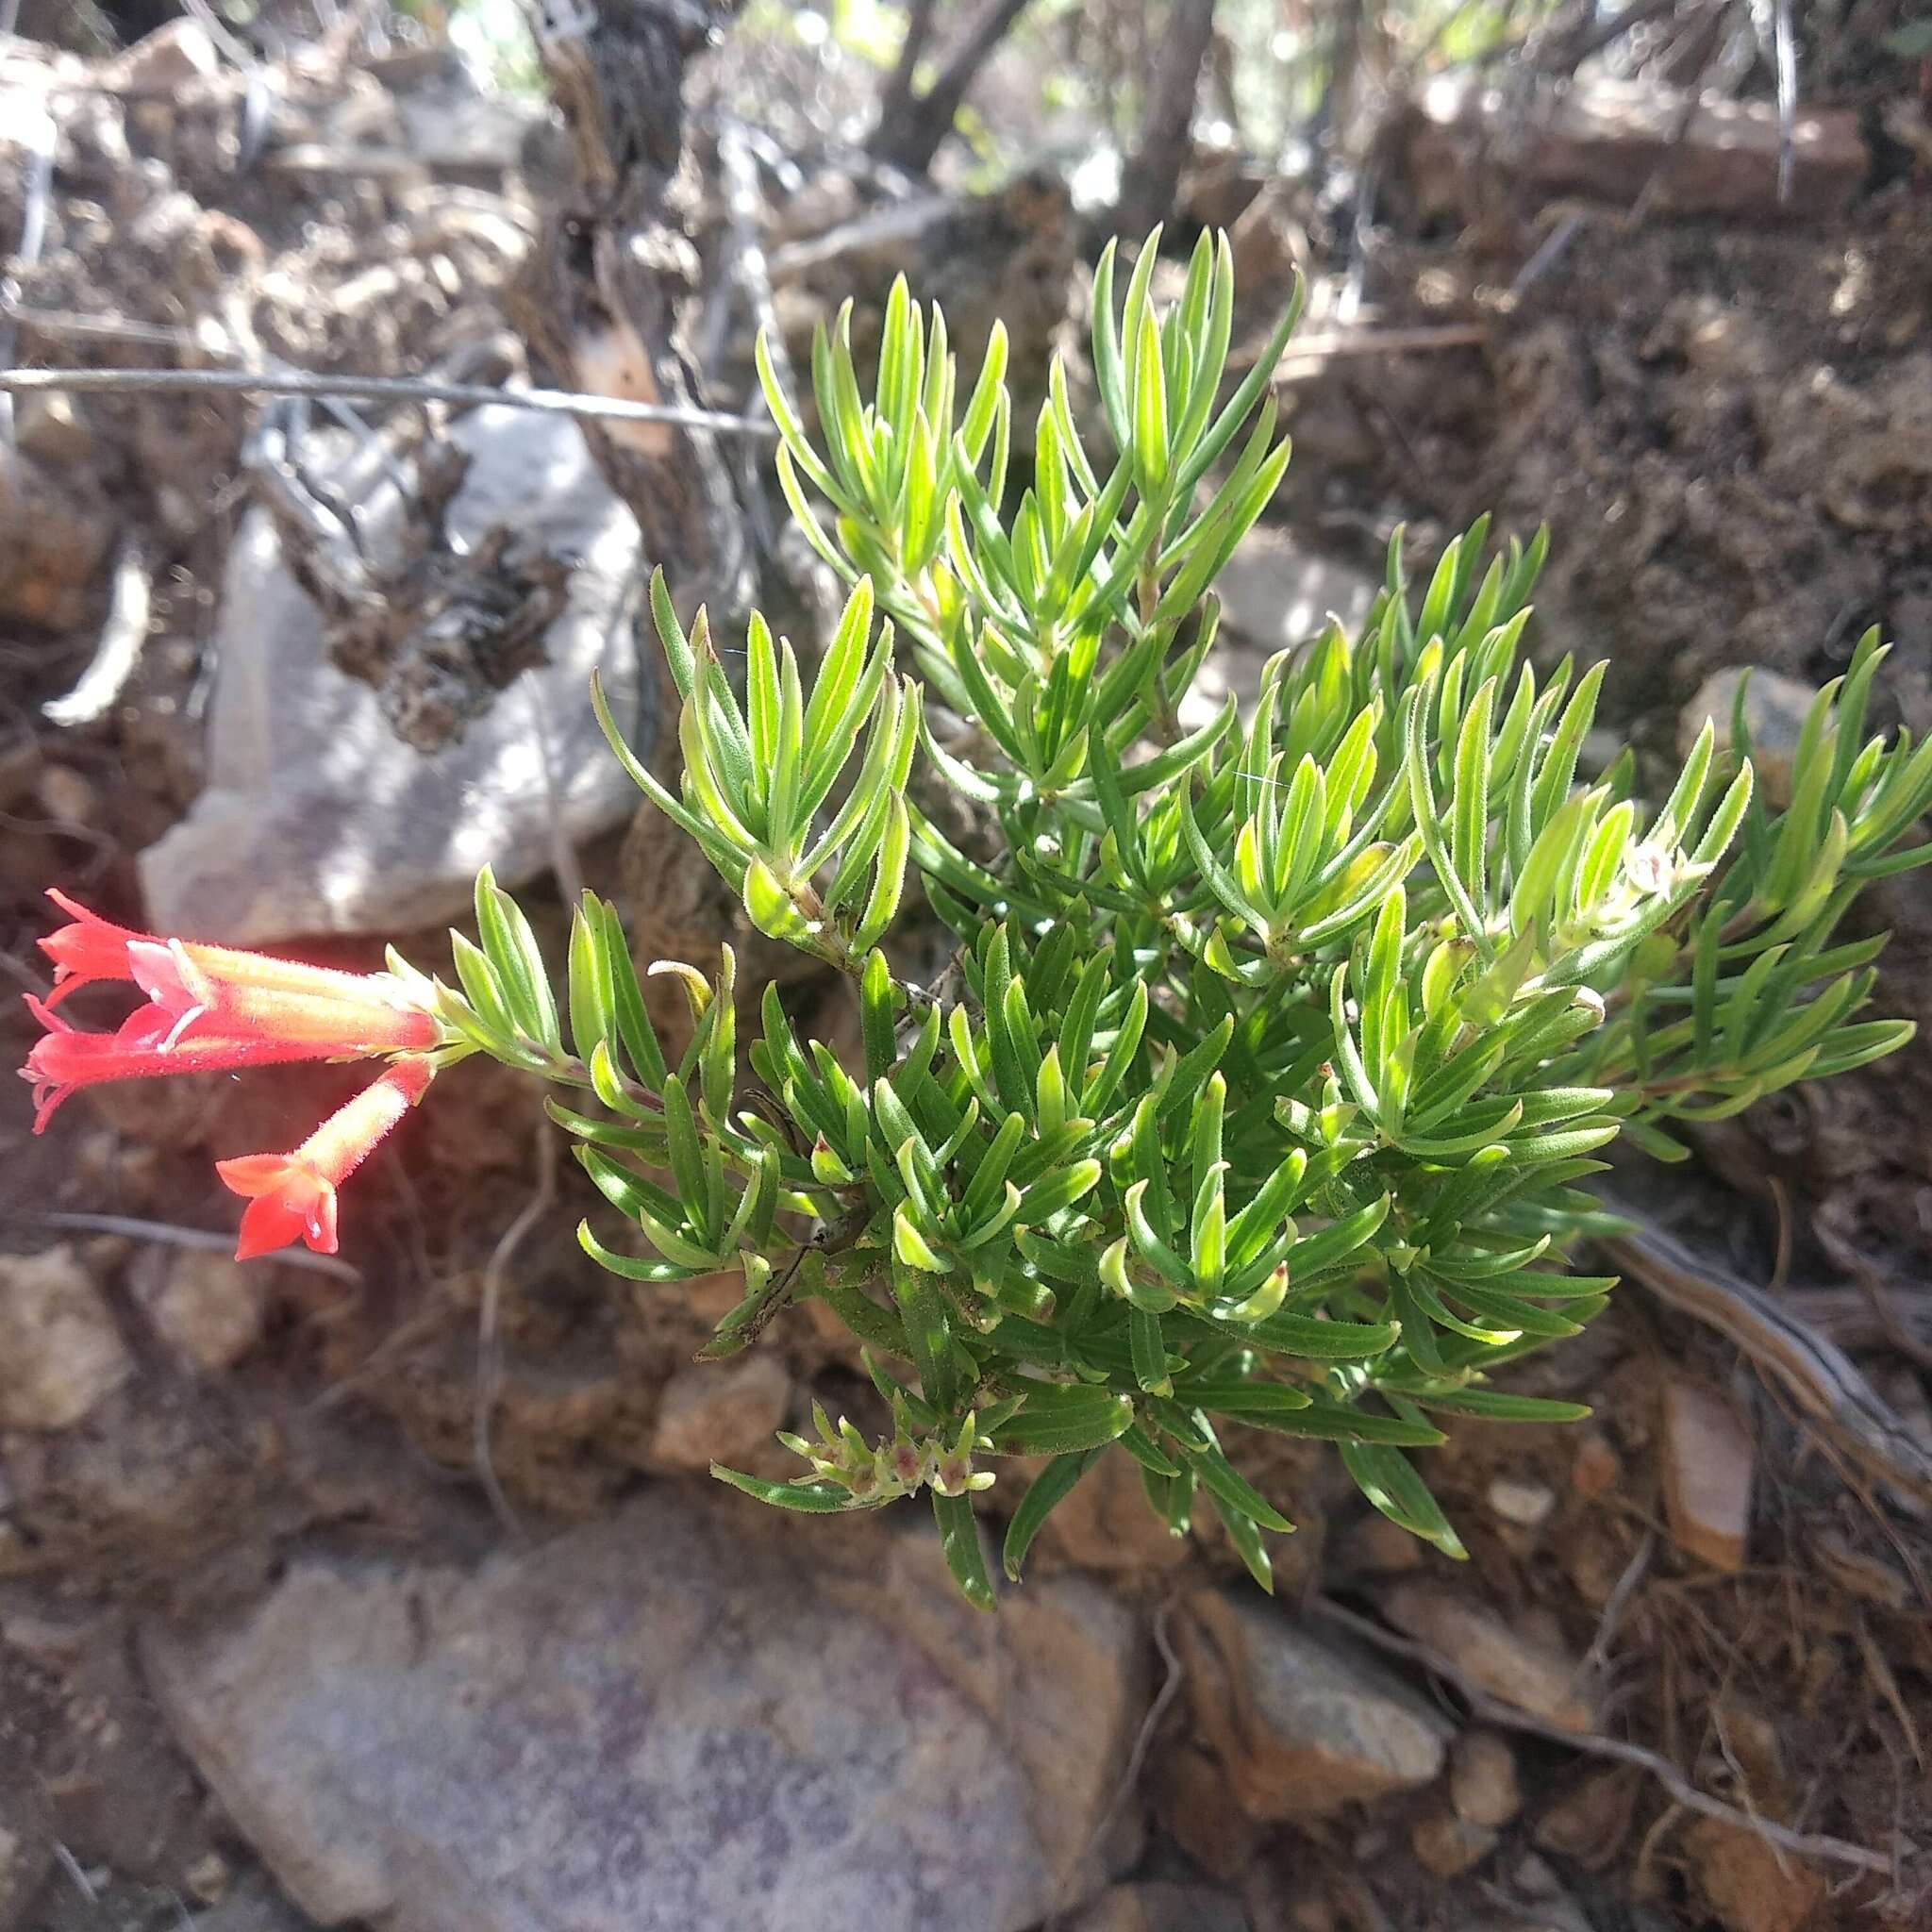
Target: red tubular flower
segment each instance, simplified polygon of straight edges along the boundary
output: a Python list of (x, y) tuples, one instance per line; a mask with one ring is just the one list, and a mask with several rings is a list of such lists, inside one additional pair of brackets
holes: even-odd
[(145, 937), (109, 923), (51, 888), (46, 895), (75, 922), (38, 941), (41, 947), (54, 961), (54, 989), (44, 1005), (53, 1008), (77, 988), (94, 981), (125, 981), (133, 977), (127, 964), (127, 945)]
[(35, 1133), (43, 1132), (54, 1111), (77, 1088), (113, 1080), (229, 1070), (326, 1057), (327, 1051), (302, 1040), (225, 1035), (203, 1030), (177, 1039), (167, 1013), (147, 1008), (135, 1014), (113, 1035), (77, 1031), (31, 994), (25, 999), (28, 1009), (49, 1030), (32, 1049), (21, 1074), (34, 1084)]
[[(245, 952), (153, 937), (114, 925), (55, 891), (51, 896), (75, 921), (40, 942), (55, 963), (55, 991), (45, 1002), (28, 998), (29, 1008), (47, 1030), (21, 1072), (35, 1087), (37, 1134), (74, 1089), (108, 1080), (220, 1070), (297, 1060), (357, 1058), (393, 1052), (425, 1053), (442, 1043), (442, 1027), (391, 975), (345, 973)], [(99, 981), (132, 983), (150, 999), (112, 1035), (78, 1032), (50, 1010), (75, 987)]]
[(336, 1112), (291, 1154), (242, 1157), (216, 1163), (223, 1183), (250, 1201), (242, 1221), (236, 1259), (245, 1260), (288, 1245), (299, 1238), (317, 1253), (333, 1254), (337, 1247), (337, 1188), (425, 1091), (434, 1071), (425, 1058), (404, 1058), (391, 1063), (375, 1082)]

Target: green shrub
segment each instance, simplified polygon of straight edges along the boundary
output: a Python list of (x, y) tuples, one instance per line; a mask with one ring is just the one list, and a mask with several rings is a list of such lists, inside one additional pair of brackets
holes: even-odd
[[(741, 1088), (731, 952), (711, 980), (680, 964), (696, 1025), (689, 1050), (666, 1063), (612, 908), (587, 894), (571, 942), (567, 1011), (558, 1013), (521, 914), (485, 875), (479, 949), (457, 941), (460, 991), (436, 989), (441, 1016), (472, 1046), (593, 1093), (599, 1111), (553, 1106), (598, 1192), (642, 1237), (638, 1259), (582, 1226), (584, 1247), (617, 1274), (655, 1285), (741, 1270), (745, 1291), (706, 1353), (742, 1348), (786, 1299), (822, 1298), (858, 1337), (895, 1426), (882, 1443), (819, 1411), (793, 1483), (716, 1472), (755, 1497), (801, 1511), (844, 1511), (928, 1488), (953, 1573), (973, 1602), (992, 1602), (970, 1501), (1008, 1455), (1049, 1458), (1012, 1512), (1004, 1558), (1012, 1575), (1050, 1510), (1107, 1452), (1137, 1460), (1151, 1507), (1178, 1532), (1203, 1498), (1265, 1587), (1268, 1533), (1291, 1526), (1224, 1453), (1230, 1427), (1330, 1439), (1374, 1507), (1454, 1555), (1461, 1545), (1407, 1457), (1454, 1417), (1549, 1422), (1584, 1411), (1491, 1389), (1492, 1372), (1589, 1321), (1614, 1284), (1567, 1272), (1566, 1246), (1607, 1221), (1585, 1182), (1620, 1132), (1657, 1158), (1684, 1158), (1671, 1124), (1720, 1118), (1792, 1081), (1848, 1071), (1903, 1044), (1906, 1023), (1860, 1021), (1882, 941), (1834, 937), (1863, 885), (1932, 856), (1907, 840), (1932, 795), (1932, 749), (1863, 732), (1880, 647), (1871, 635), (1809, 713), (1785, 810), (1754, 796), (1739, 712), (1727, 751), (1707, 727), (1660, 803), (1639, 802), (1632, 753), (1579, 775), (1605, 666), (1536, 675), (1521, 649), (1544, 539), (1487, 558), (1483, 524), (1448, 546), (1418, 600), (1392, 546), (1386, 587), (1357, 637), (1335, 627), (1269, 662), (1255, 709), (1184, 730), (1179, 708), (1216, 640), (1215, 582), (1288, 463), (1268, 388), (1291, 315), (1224, 401), (1234, 292), (1226, 241), (1202, 240), (1176, 306), (1157, 314), (1149, 244), (1118, 302), (1111, 247), (1095, 280), (1092, 357), (1107, 452), (1088, 448), (1058, 364), (1025, 466), (1014, 462), (1001, 336), (962, 401), (942, 320), (893, 290), (872, 402), (860, 393), (844, 314), (814, 342), (815, 443), (761, 358), (792, 513), (852, 593), (809, 686), (791, 648), (752, 618), (741, 702), (700, 615), (687, 636), (658, 582), (656, 622), (681, 704), (682, 784), (675, 796), (610, 736), (636, 782), (730, 882), (755, 926), (852, 976), (862, 1014), (863, 1072), (799, 1035), (770, 987)], [(938, 985), (911, 985), (891, 962), (909, 870), (958, 950)], [(996, 859), (959, 851), (908, 794), (912, 760), (925, 758), (998, 829)]]

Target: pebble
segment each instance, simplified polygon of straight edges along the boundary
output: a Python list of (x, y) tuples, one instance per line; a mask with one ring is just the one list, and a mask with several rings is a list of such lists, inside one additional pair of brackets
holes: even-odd
[(1513, 1820), (1523, 1806), (1515, 1753), (1506, 1739), (1491, 1731), (1469, 1731), (1457, 1740), (1451, 1757), (1450, 1793), (1456, 1814), (1471, 1824), (1498, 1828)]
[(1454, 1877), (1467, 1872), (1490, 1855), (1499, 1840), (1496, 1830), (1467, 1821), (1445, 1809), (1431, 1809), (1411, 1827), (1410, 1844), (1418, 1859), (1432, 1873), (1441, 1877)]
[(1350, 1803), (1432, 1782), (1441, 1769), (1452, 1728), (1441, 1714), (1370, 1657), (1307, 1629), (1273, 1604), (1245, 1591), (1238, 1596), (1204, 1589), (1188, 1597), (1174, 1625), (1201, 1738), (1222, 1761), (1238, 1804), (1254, 1820), (1303, 1820), (1328, 1816)]
[(1486, 1493), (1490, 1509), (1507, 1522), (1525, 1529), (1535, 1529), (1547, 1520), (1557, 1502), (1555, 1491), (1541, 1482), (1500, 1476), (1491, 1481)]
[(1756, 1453), (1756, 1441), (1730, 1403), (1702, 1384), (1680, 1378), (1669, 1382), (1664, 1392), (1663, 1460), (1667, 1510), (1673, 1537), (1679, 1547), (1722, 1571), (1735, 1574), (1745, 1566), (1749, 1534)]
[(703, 1472), (715, 1462), (741, 1469), (769, 1448), (774, 1432), (785, 1424), (791, 1401), (792, 1382), (783, 1363), (769, 1352), (753, 1351), (736, 1361), (716, 1365), (697, 1364), (679, 1371), (663, 1389), (650, 1443), (650, 1463), (665, 1470)]
[(1594, 1726), (1592, 1702), (1578, 1686), (1578, 1664), (1567, 1654), (1512, 1628), (1495, 1610), (1454, 1588), (1418, 1580), (1401, 1582), (1382, 1598), (1383, 1613), (1402, 1631), (1444, 1655), (1474, 1686), (1506, 1702), (1570, 1731), (1587, 1731)]

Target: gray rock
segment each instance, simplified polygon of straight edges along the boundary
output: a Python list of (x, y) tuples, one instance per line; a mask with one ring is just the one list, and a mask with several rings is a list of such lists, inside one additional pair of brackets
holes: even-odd
[[(319, 612), (284, 567), (273, 524), (259, 509), (246, 517), (230, 552), (222, 601), (218, 669), (208, 733), (208, 786), (187, 818), (140, 856), (142, 883), (158, 929), (249, 945), (324, 933), (417, 931), (462, 913), (477, 869), (488, 861), (507, 886), (529, 878), (550, 862), (555, 829), (578, 841), (621, 823), (638, 797), (604, 743), (587, 699), (589, 674), (600, 668), (618, 721), (649, 741), (645, 681), (631, 627), (641, 554), (636, 522), (597, 473), (570, 421), (491, 405), (459, 421), (450, 434), (475, 460), (449, 512), (451, 532), (472, 542), (503, 522), (557, 554), (577, 558), (565, 611), (547, 633), (548, 664), (520, 678), (456, 741), (427, 755), (401, 743), (384, 719), (377, 692), (327, 660)], [(364, 509), (364, 537), (373, 555), (393, 554), (398, 499), (368, 447), (318, 432), (305, 447), (311, 466)]]
[(1707, 720), (1713, 724), (1715, 746), (1721, 751), (1731, 747), (1733, 716), (1740, 683), (1745, 679), (1744, 720), (1756, 778), (1771, 804), (1780, 808), (1790, 805), (1794, 778), (1794, 758), (1804, 724), (1818, 692), (1811, 685), (1762, 667), (1730, 667), (1715, 673), (1702, 683), (1679, 714), (1677, 736), (1680, 755), (1688, 755)]
[(1225, 1766), (1239, 1804), (1255, 1819), (1318, 1819), (1354, 1802), (1428, 1783), (1441, 1772), (1453, 1726), (1372, 1659), (1337, 1641), (1316, 1637), (1274, 1606), (1201, 1591), (1189, 1598), (1175, 1626), (1199, 1729)]
[(936, 1591), (924, 1548), (875, 1521), (808, 1524), (809, 1538), (741, 1498), (670, 1488), (653, 1490), (611, 1519), (463, 1572), (357, 1558), (299, 1564), (254, 1608), (192, 1628), (153, 1625), (143, 1643), (151, 1680), (180, 1741), (293, 1901), (325, 1925), (365, 1917), (405, 1932), (594, 1932), (857, 1925), (887, 1932), (1008, 1932), (1080, 1902), (1074, 1878), (1099, 1825), (1140, 1710), (1131, 1619), (1090, 1585), (1013, 1599), (1036, 1625), (952, 1611)]
[(0, 1429), (56, 1430), (76, 1424), (130, 1374), (133, 1364), (109, 1311), (71, 1246), (64, 1243), (34, 1256), (0, 1256)]
[(1191, 728), (1209, 721), (1233, 691), (1246, 712), (1257, 691), (1264, 664), (1274, 653), (1317, 635), (1332, 613), (1352, 636), (1358, 630), (1380, 586), (1380, 578), (1351, 562), (1308, 548), (1291, 532), (1265, 526), (1251, 531), (1215, 581), (1214, 590), (1223, 606), (1222, 627), (1216, 644), (1181, 708), (1180, 720)]

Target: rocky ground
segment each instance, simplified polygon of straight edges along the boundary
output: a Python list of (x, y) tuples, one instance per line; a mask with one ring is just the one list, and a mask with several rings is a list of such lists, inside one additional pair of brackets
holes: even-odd
[[(1932, 1905), (1926, 1496), (1875, 1474), (1718, 1331), (1635, 1278), (1589, 1335), (1530, 1366), (1515, 1386), (1593, 1405), (1580, 1428), (1464, 1427), (1425, 1471), (1473, 1552), (1457, 1566), (1371, 1515), (1316, 1446), (1258, 1436), (1241, 1459), (1296, 1519), (1270, 1603), (1211, 1535), (1174, 1542), (1145, 1513), (1132, 1466), (1105, 1464), (1057, 1516), (996, 1621), (959, 1607), (919, 1514), (796, 1526), (703, 1478), (711, 1458), (759, 1466), (813, 1398), (870, 1424), (873, 1393), (836, 1338), (796, 1310), (736, 1365), (693, 1366), (719, 1295), (627, 1288), (594, 1270), (571, 1237), (586, 1201), (523, 1084), (471, 1065), (359, 1175), (341, 1257), (234, 1265), (211, 1156), (292, 1142), (344, 1089), (339, 1072), (133, 1087), (75, 1099), (38, 1141), (15, 1106), (0, 1131), (0, 1928), (524, 1928), (864, 1925), (978, 1932), (1639, 1932), (1922, 1924)], [(1499, 211), (1473, 158), (1455, 212), (1393, 201), (1352, 323), (1318, 308), (1309, 331), (1353, 343), (1288, 366), (1297, 453), (1279, 517), (1229, 575), (1230, 688), (1329, 610), (1359, 609), (1397, 519), (1421, 555), (1485, 505), (1556, 533), (1540, 648), (1613, 657), (1621, 722), (1661, 754), (1707, 675), (1741, 660), (1816, 684), (1871, 621), (1899, 638), (1884, 702), (1918, 730), (1928, 716), (1926, 220), (1907, 183), (1853, 190), (1808, 221), (1557, 201)], [(371, 966), (397, 930), (434, 934), (485, 857), (527, 881), (547, 945), (560, 939), (558, 872), (625, 894), (645, 952), (680, 951), (697, 902), (648, 839), (619, 855), (629, 804), (579, 737), (573, 692), (635, 578), (622, 521), (571, 447), (496, 409), (463, 418), (478, 528), (499, 475), (545, 470), (558, 543), (583, 559), (550, 671), (427, 757), (397, 741), (380, 691), (332, 665), (244, 474), (242, 404), (84, 398), (23, 406), (0, 517), (0, 966), (36, 986), (41, 889), (58, 880), (106, 909)], [(398, 373), (506, 345), (496, 297), (528, 226), (525, 138), (452, 149), (441, 70), (291, 72), (273, 137), (251, 153), (246, 86), (182, 35), (115, 69), (9, 57), (0, 85), (41, 103), (58, 158), (42, 262), (23, 278), (20, 358), (56, 364), (267, 354), (308, 367)], [(1845, 1350), (1897, 1429), (1932, 1450), (1924, 1285), (1932, 1185), (1924, 1054), (1828, 1099), (1805, 1094), (1713, 1137), (1689, 1183), (1618, 1174), (1663, 1228)], [(385, 454), (420, 441), (408, 420), (314, 432), (304, 464), (380, 512)], [(1260, 298), (1307, 245), (1294, 210), (1264, 199), (1237, 232)], [(1923, 884), (1878, 908), (1902, 933), (1886, 1009), (1923, 1004), (1929, 912)], [(131, 558), (147, 605), (131, 666), (96, 699), (87, 679)], [(1022, 199), (1027, 299), (1073, 248)], [(17, 232), (32, 168), (0, 169), (0, 230)], [(1385, 329), (1462, 331), (1395, 357), (1363, 340)], [(1574, 214), (1553, 266), (1527, 266)]]

